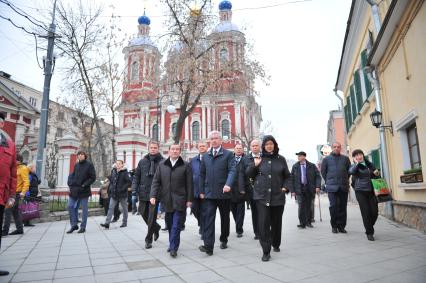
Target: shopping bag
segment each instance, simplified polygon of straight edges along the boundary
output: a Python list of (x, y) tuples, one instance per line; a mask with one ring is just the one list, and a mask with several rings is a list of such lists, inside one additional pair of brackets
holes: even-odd
[(380, 195), (376, 196), (378, 204), (379, 203), (391, 201), (393, 200), (392, 196), (389, 194), (385, 195)]
[(374, 190), (374, 192), (376, 196), (385, 195), (390, 195), (390, 192), (389, 187), (385, 180), (383, 178), (379, 178), (377, 179), (373, 179), (371, 180)]
[(19, 205), (19, 209), (20, 211), (22, 216), (22, 220), (25, 221), (31, 220), (36, 218), (40, 218), (39, 205), (37, 202), (23, 202)]

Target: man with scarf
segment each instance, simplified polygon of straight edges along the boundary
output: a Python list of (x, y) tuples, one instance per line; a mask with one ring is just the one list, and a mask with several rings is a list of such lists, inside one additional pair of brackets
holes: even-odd
[(156, 141), (151, 141), (148, 146), (150, 152), (140, 160), (137, 167), (134, 172), (134, 177), (132, 183), (132, 191), (139, 195), (139, 204), (138, 211), (147, 225), (148, 231), (145, 240), (145, 248), (152, 248), (152, 241), (158, 239), (161, 226), (156, 222), (158, 207), (158, 202), (154, 205), (150, 205), (150, 197), (151, 187), (154, 175), (159, 164), (164, 158), (159, 152), (159, 145)]

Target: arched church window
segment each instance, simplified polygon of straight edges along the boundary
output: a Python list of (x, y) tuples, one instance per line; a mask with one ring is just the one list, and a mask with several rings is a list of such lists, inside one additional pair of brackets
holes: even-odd
[(228, 61), (228, 52), (226, 48), (222, 48), (220, 51), (220, 58), (221, 62), (225, 62)]
[(154, 124), (152, 128), (152, 136), (153, 140), (158, 141), (159, 141), (159, 132), (158, 125), (156, 124)]
[(131, 70), (131, 80), (137, 80), (139, 76), (139, 70), (138, 61), (137, 63), (136, 61), (132, 63)]
[(173, 123), (171, 128), (172, 132), (172, 137), (174, 138), (177, 134), (177, 123), (175, 123), (177, 122)]
[(225, 119), (221, 121), (221, 128), (222, 136), (225, 140), (226, 138), (229, 139), (230, 137), (230, 124), (229, 120)]
[(192, 140), (195, 141), (199, 141), (200, 137), (200, 123), (198, 121), (194, 121), (192, 124)]

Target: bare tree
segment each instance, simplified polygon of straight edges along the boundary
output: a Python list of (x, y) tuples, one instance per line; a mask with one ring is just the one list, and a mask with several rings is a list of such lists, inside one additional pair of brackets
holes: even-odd
[(272, 134), (273, 130), (272, 122), (269, 120), (264, 123), (263, 123), (258, 135), (251, 135), (249, 134), (245, 131), (243, 131), (241, 135), (233, 135), (233, 137), (239, 141), (243, 146), (245, 149), (249, 149), (251, 141), (255, 139), (262, 139), (264, 135)]
[[(163, 81), (163, 87), (173, 95), (179, 103), (179, 114), (173, 139), (176, 144), (180, 141), (185, 120), (199, 103), (201, 98), (208, 94), (212, 97), (230, 93), (250, 93), (253, 88), (254, 77), (266, 77), (262, 65), (255, 61), (249, 61), (242, 53), (243, 62), (237, 59), (229, 60), (227, 58), (219, 59), (222, 44), (236, 44), (228, 38), (209, 34), (215, 20), (211, 17), (212, 5), (211, 0), (203, 0), (198, 2), (198, 7), (193, 7), (193, 0), (161, 0), (170, 15), (166, 22), (169, 31), (167, 35), (168, 49), (170, 49), (165, 65), (166, 77)], [(245, 39), (241, 33), (241, 40), (245, 45)]]
[[(91, 7), (90, 4), (83, 5), (82, 1), (79, 1), (76, 7), (60, 5), (58, 9), (58, 32), (61, 36), (57, 41), (57, 46), (62, 52), (69, 64), (66, 68), (67, 81), (69, 88), (69, 94), (75, 93), (84, 94), (84, 98), (90, 109), (90, 115), (93, 119), (93, 123), (98, 137), (103, 136), (99, 120), (99, 114), (103, 106), (99, 93), (95, 90), (96, 79), (99, 68), (99, 57), (97, 48), (104, 35), (102, 26), (97, 23), (102, 11), (101, 7)], [(102, 172), (107, 172), (107, 159), (104, 141), (100, 140), (99, 145), (102, 162)]]

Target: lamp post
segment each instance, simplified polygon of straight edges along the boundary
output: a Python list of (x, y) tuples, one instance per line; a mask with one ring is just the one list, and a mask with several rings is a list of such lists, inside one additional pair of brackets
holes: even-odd
[(170, 98), (169, 102), (170, 102), (166, 109), (168, 110), (166, 111), (172, 114), (172, 113), (176, 113), (176, 107), (173, 105), (172, 96), (168, 94), (163, 94), (163, 95), (160, 93), (157, 98), (157, 115), (156, 120), (157, 130), (157, 134), (155, 138), (157, 142), (158, 141), (159, 142), (161, 138), (160, 125), (159, 125), (161, 109), (161, 104), (162, 100), (166, 97), (168, 97)]

